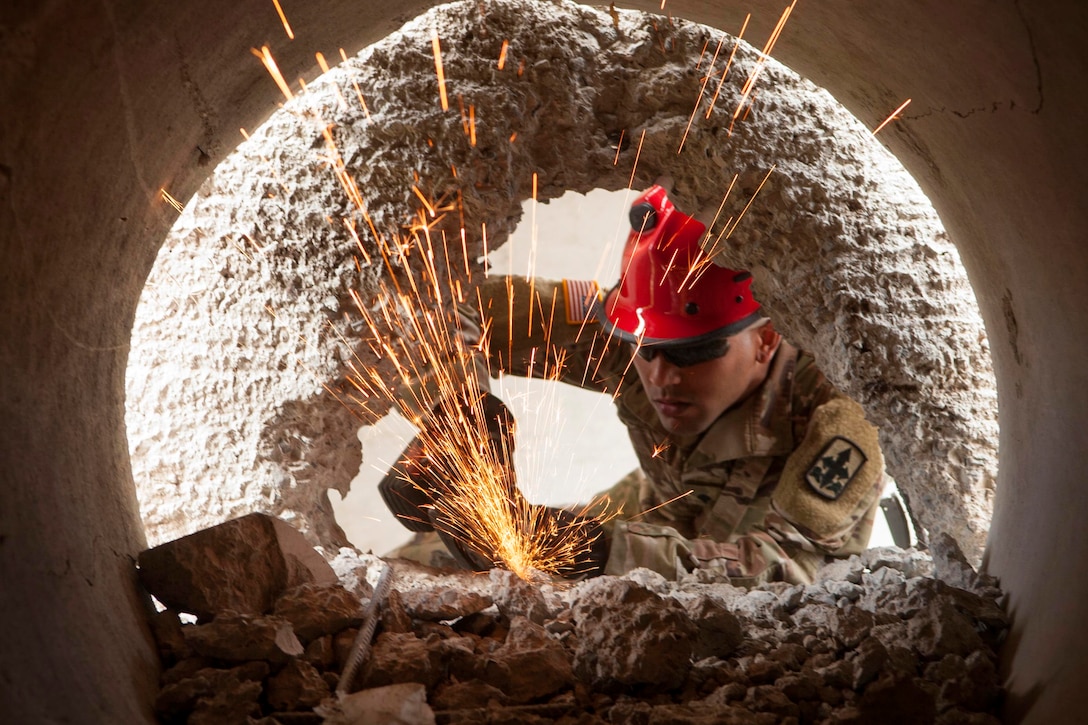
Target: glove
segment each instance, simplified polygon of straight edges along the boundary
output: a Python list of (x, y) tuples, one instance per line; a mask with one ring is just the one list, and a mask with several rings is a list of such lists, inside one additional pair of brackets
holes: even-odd
[(584, 538), (585, 547), (576, 553), (573, 562), (557, 570), (557, 574), (565, 579), (576, 580), (598, 576), (604, 573), (609, 554), (609, 546), (602, 527), (597, 520), (583, 517), (565, 509), (545, 507), (545, 516), (552, 517), (555, 526), (554, 530), (561, 534), (576, 529), (580, 529), (577, 535)]
[(448, 410), (444, 402), (434, 407), (426, 430), (413, 438), (378, 485), (379, 492), (387, 507), (405, 527), (414, 532), (422, 532), (435, 530), (429, 514), (436, 499), (450, 483), (442, 476), (427, 452), (425, 441), (443, 440), (442, 427), (449, 429), (458, 418), (472, 422), (482, 410), (483, 426), (496, 459), (511, 469), (508, 479), (512, 496), (517, 494), (512, 472), (512, 458), (514, 447), (514, 418), (501, 400), (489, 392), (485, 392), (479, 402), (479, 408), (462, 400), (453, 411)]

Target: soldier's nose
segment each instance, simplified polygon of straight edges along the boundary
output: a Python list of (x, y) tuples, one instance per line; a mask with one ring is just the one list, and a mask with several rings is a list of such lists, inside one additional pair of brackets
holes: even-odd
[(679, 368), (666, 360), (664, 355), (657, 354), (649, 363), (648, 370), (648, 376), (650, 383), (657, 387), (664, 387), (678, 383), (681, 379)]

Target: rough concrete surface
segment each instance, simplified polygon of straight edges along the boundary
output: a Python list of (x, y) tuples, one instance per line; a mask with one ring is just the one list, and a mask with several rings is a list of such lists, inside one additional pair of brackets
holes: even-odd
[[(941, 563), (916, 550), (875, 549), (824, 568), (813, 585), (768, 584), (747, 592), (704, 570), (671, 582), (647, 569), (582, 581), (524, 582), (508, 571), (492, 570), (488, 576), (363, 555), (344, 548), (334, 558), (343, 583), (286, 588), (270, 576), (260, 585), (280, 592), (270, 612), (243, 615), (226, 609), (204, 624), (181, 624), (177, 607), (157, 613), (152, 620), (165, 670), (155, 709), (162, 722), (242, 722), (248, 714), (259, 723), (532, 723), (727, 722), (750, 723), (995, 723), (1002, 695), (995, 654), (1009, 627), (994, 580), (971, 569), (952, 539), (946, 535)], [(361, 600), (377, 593), (354, 594), (360, 580), (375, 580), (391, 567), (392, 588), (379, 605), (376, 635), (354, 679), (342, 675), (361, 626)], [(972, 575), (960, 588), (928, 576), (953, 562)], [(316, 595), (337, 603), (333, 618), (320, 606), (297, 606)], [(215, 546), (190, 566), (215, 568)], [(166, 581), (173, 564), (163, 560), (157, 580)], [(411, 702), (412, 715), (394, 715)], [(274, 556), (274, 541), (261, 549)]]
[[(480, 224), (486, 221), (490, 245), (499, 246), (517, 223), (536, 174), (539, 199), (555, 198), (565, 191), (644, 186), (663, 173), (675, 179), (675, 198), (682, 209), (724, 208), (716, 228), (748, 209), (722, 247), (720, 261), (753, 269), (758, 294), (788, 338), (813, 351), (831, 379), (861, 401), (882, 432), (890, 469), (926, 530), (951, 533), (975, 562), (983, 550), (996, 471), (996, 400), (986, 341), (965, 274), (931, 207), (907, 172), (832, 97), (772, 60), (761, 67), (753, 110), (728, 133), (744, 81), (757, 67), (757, 53), (742, 43), (708, 121), (705, 99), (684, 137), (718, 39), (725, 40), (714, 67), (720, 74), (734, 40), (694, 23), (626, 12), (606, 13), (566, 3), (491, 2), (439, 7), (327, 74), (260, 128), (203, 186), (186, 218), (166, 242), (137, 316), (128, 376), (128, 418), (133, 467), (151, 540), (162, 540), (253, 509), (283, 515), (326, 546), (341, 543), (324, 489), (343, 489), (358, 469), (357, 418), (323, 388), (338, 389), (352, 346), (337, 339), (350, 328), (342, 319), (350, 287), (371, 302), (383, 273), (377, 262), (356, 269), (343, 218), (356, 222), (371, 260), (380, 258), (377, 246), (332, 173), (321, 132), (328, 125), (374, 225), (385, 236), (403, 229), (418, 206), (413, 184), (427, 197), (461, 204), (432, 231), (458, 234), (462, 213), (470, 260), (482, 253)], [(439, 107), (431, 28), (439, 27), (450, 110)], [(473, 110), (476, 143), (472, 146), (458, 102)], [(503, 40), (510, 42), (505, 68), (496, 64)], [(735, 173), (738, 178), (723, 206), (721, 200)], [(465, 276), (455, 250), (454, 276)], [(626, 150), (612, 148), (622, 131)]]

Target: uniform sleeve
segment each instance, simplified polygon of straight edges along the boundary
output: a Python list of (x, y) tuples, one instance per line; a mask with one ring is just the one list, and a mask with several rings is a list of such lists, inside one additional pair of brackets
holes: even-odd
[(488, 367), (493, 377), (500, 373), (555, 380), (602, 392), (611, 392), (619, 383), (620, 373), (630, 358), (618, 344), (609, 344), (599, 332), (599, 324), (590, 313), (590, 304), (597, 295), (597, 284), (585, 281), (528, 279), (512, 275), (488, 278), (478, 289), (475, 309), (467, 312), (477, 319), (482, 330)]
[(884, 460), (880, 449), (877, 429), (866, 420), (861, 405), (841, 394), (815, 409), (801, 443), (788, 458), (771, 499), (775, 513), (821, 550), (835, 555), (858, 540), (859, 530), (870, 525), (884, 485)]
[(825, 560), (822, 555), (780, 542), (768, 532), (752, 531), (729, 542), (720, 542), (707, 538), (687, 539), (670, 526), (628, 521), (617, 521), (614, 526), (609, 555), (605, 570), (605, 574), (620, 575), (638, 567), (654, 570), (671, 580), (696, 569), (711, 570), (726, 576), (734, 586), (749, 587), (772, 581), (795, 583), (812, 582), (815, 571)]
[(471, 379), (475, 387), (482, 391), (490, 390), (489, 378), (504, 374), (556, 380), (601, 392), (613, 392), (619, 385), (624, 367), (630, 358), (618, 344), (608, 345), (599, 333), (599, 325), (589, 313), (590, 305), (597, 293), (596, 283), (586, 281), (530, 279), (514, 276), (495, 276), (485, 280), (463, 304), (458, 305), (455, 338), (461, 349), (451, 352), (440, 365), (419, 373), (399, 387), (397, 404), (402, 413), (414, 420), (423, 419), (449, 388)]

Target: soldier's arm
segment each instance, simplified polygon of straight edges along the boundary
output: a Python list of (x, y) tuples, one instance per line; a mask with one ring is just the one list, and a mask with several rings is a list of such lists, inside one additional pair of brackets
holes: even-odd
[(591, 312), (591, 303), (598, 293), (594, 282), (565, 280), (559, 281), (508, 276), (488, 278), (477, 290), (475, 304), (464, 312), (477, 322), (483, 332), (488, 369), (494, 377), (499, 373), (556, 380), (603, 392), (610, 392), (618, 381), (616, 369), (622, 370), (631, 356), (620, 344), (607, 345)]

